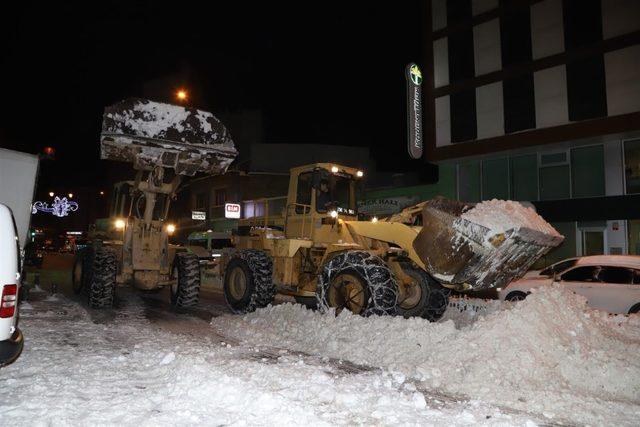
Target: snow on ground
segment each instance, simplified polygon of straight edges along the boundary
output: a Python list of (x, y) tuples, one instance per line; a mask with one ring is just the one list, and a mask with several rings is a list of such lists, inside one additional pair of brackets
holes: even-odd
[[(163, 322), (150, 320), (139, 302), (130, 302), (116, 311), (115, 318), (91, 316), (77, 303), (59, 295), (54, 298), (36, 300), (22, 306), (20, 325), (26, 337), (25, 350), (17, 362), (0, 370), (0, 425), (11, 425), (251, 425), (532, 425), (531, 416), (502, 410), (477, 400), (458, 400), (436, 393), (423, 394), (417, 383), (399, 372), (391, 372), (280, 349), (287, 340), (294, 347), (310, 347), (301, 340), (303, 333), (325, 339), (328, 347), (315, 352), (322, 354), (335, 353), (352, 348), (354, 340), (340, 341), (350, 336), (350, 321), (361, 331), (362, 337), (372, 341), (367, 346), (382, 342), (378, 325), (387, 324), (394, 328), (404, 321), (409, 331), (417, 325), (430, 326), (421, 322), (398, 319), (368, 319), (322, 316), (289, 305), (268, 309), (247, 317), (229, 315), (215, 324), (219, 328), (228, 328), (248, 340), (254, 333), (258, 339), (246, 344), (239, 344), (218, 334), (203, 320), (173, 314)], [(391, 366), (388, 354), (380, 359), (370, 359), (372, 366)], [(285, 335), (287, 327), (296, 330), (298, 334)], [(318, 329), (304, 332), (304, 326)], [(269, 318), (283, 323), (271, 324)], [(438, 324), (434, 329), (449, 328)], [(371, 355), (380, 354), (372, 348)], [(398, 337), (388, 337), (393, 343)]]
[(540, 289), (518, 305), (505, 304), (502, 310), (488, 310), (469, 326), (458, 328), (452, 320), (431, 324), (424, 320), (381, 317), (361, 318), (344, 311), (338, 316), (324, 315), (290, 304), (269, 307), (241, 318), (226, 316), (213, 319), (212, 324), (216, 329), (248, 343), (283, 347), (321, 356), (342, 359), (371, 366), (378, 366), (417, 381), (420, 387), (475, 399), (509, 408), (541, 414), (554, 422), (586, 423), (592, 425), (637, 425), (640, 410), (640, 315), (614, 317), (586, 308), (585, 299), (557, 287)]

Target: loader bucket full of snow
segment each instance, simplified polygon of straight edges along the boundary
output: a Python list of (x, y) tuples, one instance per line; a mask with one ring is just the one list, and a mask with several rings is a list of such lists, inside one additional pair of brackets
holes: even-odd
[(191, 176), (198, 172), (210, 174), (223, 174), (238, 153), (225, 126), (209, 112), (141, 99), (131, 98), (105, 108), (103, 119), (101, 137), (101, 159), (131, 162), (138, 170), (151, 170), (157, 166), (173, 169), (176, 174)]
[(514, 201), (493, 200), (475, 204), (468, 204), (440, 198), (426, 202), (422, 211), (423, 227), (413, 243), (413, 247), (429, 273), (444, 284), (459, 290), (477, 290), (495, 287), (501, 287), (519, 278), (541, 257), (565, 239), (560, 234), (531, 208)]

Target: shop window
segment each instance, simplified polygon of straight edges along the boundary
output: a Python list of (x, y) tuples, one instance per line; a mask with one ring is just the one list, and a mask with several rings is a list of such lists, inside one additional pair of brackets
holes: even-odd
[(640, 255), (640, 220), (629, 220), (627, 224), (628, 236), (628, 250), (629, 254), (634, 255)]
[(563, 165), (559, 166), (540, 168), (540, 200), (553, 200), (566, 199), (570, 198), (570, 188), (569, 165)]
[(533, 201), (538, 199), (538, 179), (537, 156), (534, 154), (510, 158), (511, 181), (511, 192), (513, 200), (524, 201)]
[(483, 161), (482, 168), (482, 200), (500, 199), (503, 200), (509, 199), (509, 162), (507, 158), (495, 159)]
[(480, 192), (481, 190), (480, 185), (481, 181), (480, 176), (480, 166), (479, 162), (472, 162), (474, 163), (458, 164), (458, 200), (465, 202), (480, 202)]
[(626, 141), (624, 145), (625, 172), (626, 192), (628, 194), (640, 193), (640, 139), (636, 140)]
[(578, 198), (581, 197), (596, 197), (605, 195), (604, 160), (604, 153), (602, 145), (577, 148), (571, 150), (571, 168), (572, 190), (572, 197)]
[(541, 269), (557, 262), (571, 258), (576, 256), (576, 222), (554, 222), (550, 224), (565, 238), (559, 246), (553, 249), (533, 265), (535, 269)]

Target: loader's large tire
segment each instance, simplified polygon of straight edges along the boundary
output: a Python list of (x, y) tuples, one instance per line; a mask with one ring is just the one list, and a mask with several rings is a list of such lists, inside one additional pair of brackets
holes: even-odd
[(86, 248), (77, 252), (75, 257), (72, 275), (72, 287), (75, 294), (88, 293), (92, 278), (93, 262), (93, 248)]
[(319, 309), (325, 311), (331, 308), (335, 308), (337, 313), (343, 309), (348, 309), (354, 313), (365, 316), (374, 315), (396, 315), (396, 309), (398, 292), (396, 282), (391, 271), (381, 258), (364, 251), (347, 251), (334, 257), (324, 265), (323, 269), (318, 278), (316, 293)]
[(236, 251), (227, 265), (224, 278), (224, 292), (225, 300), (231, 311), (238, 314), (242, 314), (252, 312), (259, 308), (265, 307), (274, 301), (276, 290), (272, 277), (273, 271), (273, 261), (264, 251), (252, 249)]
[(434, 279), (424, 271), (407, 263), (402, 265), (404, 272), (413, 278), (416, 287), (415, 292), (410, 294), (404, 301), (398, 300), (398, 313), (406, 317), (420, 316), (431, 321), (436, 321), (441, 318), (447, 308), (450, 291)]
[(116, 286), (117, 262), (116, 254), (108, 248), (97, 248), (93, 254), (92, 271), (90, 285), (88, 291), (89, 306), (92, 308), (109, 308), (113, 306)]
[(177, 307), (183, 308), (195, 306), (198, 302), (200, 283), (200, 267), (197, 255), (184, 252), (186, 253), (177, 253), (174, 261), (172, 279), (176, 279), (176, 284), (170, 287), (171, 300), (171, 304)]

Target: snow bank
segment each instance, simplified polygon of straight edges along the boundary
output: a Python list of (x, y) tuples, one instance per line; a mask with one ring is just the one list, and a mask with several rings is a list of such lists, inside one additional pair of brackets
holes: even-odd
[[(149, 322), (145, 317), (145, 308), (128, 302), (116, 312), (115, 319), (96, 311), (93, 318), (79, 306), (62, 297), (58, 302), (35, 300), (20, 322), (26, 337), (24, 353), (14, 364), (3, 368), (0, 378), (0, 425), (123, 425), (130, 426), (221, 425), (321, 425), (443, 425), (458, 426), (479, 425), (532, 425), (528, 414), (510, 414), (480, 401), (447, 401), (436, 395), (425, 395), (403, 376), (379, 370), (355, 369), (320, 358), (292, 353), (286, 350), (271, 352), (251, 346), (230, 344), (228, 339), (213, 334), (208, 323), (174, 315), (164, 319), (166, 324)], [(230, 318), (242, 322), (242, 317)]]
[(396, 371), (423, 382), (426, 387), (475, 398), (512, 408), (543, 414), (551, 418), (591, 424), (635, 424), (640, 413), (640, 338), (638, 331), (640, 320), (638, 316), (610, 318), (599, 312), (586, 308), (584, 299), (557, 287), (541, 289), (521, 303), (481, 317), (470, 326), (458, 330), (452, 321), (434, 324), (423, 320), (382, 317), (361, 318), (345, 311), (338, 316), (322, 315), (299, 306), (287, 304), (264, 309), (241, 318), (224, 316), (211, 321), (216, 329), (251, 343), (289, 348)]
[(527, 207), (518, 202), (493, 199), (494, 200), (484, 201), (478, 204), (473, 208), (461, 215), (461, 218), (488, 228), (492, 230), (495, 234), (504, 232), (514, 228), (527, 227), (548, 234), (559, 236), (558, 232), (530, 207)]

